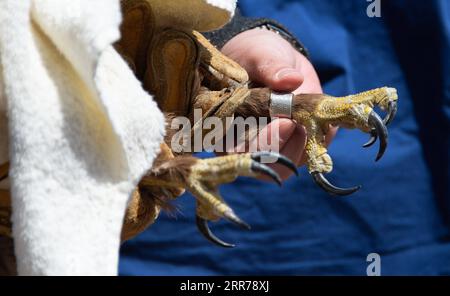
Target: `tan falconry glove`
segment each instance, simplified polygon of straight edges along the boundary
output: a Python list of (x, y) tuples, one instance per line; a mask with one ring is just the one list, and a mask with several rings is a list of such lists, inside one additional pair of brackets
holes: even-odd
[[(197, 39), (192, 30), (205, 31), (216, 29), (225, 24), (233, 16), (229, 11), (234, 11), (235, 1), (220, 1), (226, 10), (209, 5), (209, 1), (199, 0), (191, 1), (129, 0), (121, 0), (123, 19), (121, 26), (121, 39), (115, 45), (117, 50), (127, 62), (138, 79), (142, 81), (145, 89), (153, 95), (159, 106), (165, 113), (188, 116), (194, 100), (200, 89), (200, 77), (198, 69), (201, 61), (210, 51), (203, 50)], [(164, 188), (160, 186), (140, 186), (133, 194), (126, 213), (122, 233), (122, 239), (126, 240), (138, 234), (154, 222), (162, 208), (170, 208), (169, 201), (185, 192), (183, 188)], [(160, 154), (156, 161), (161, 163), (175, 157), (167, 145), (163, 145)], [(245, 71), (240, 70), (230, 76), (237, 75), (241, 81), (246, 81), (248, 77)], [(238, 65), (230, 60), (225, 60), (233, 67), (226, 67), (232, 71), (236, 68), (241, 69)], [(220, 68), (225, 66), (222, 61), (213, 61)], [(209, 50), (219, 53), (211, 44)]]

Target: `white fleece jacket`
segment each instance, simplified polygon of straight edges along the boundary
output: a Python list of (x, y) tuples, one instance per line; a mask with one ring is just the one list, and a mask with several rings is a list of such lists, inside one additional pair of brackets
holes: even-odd
[[(0, 165), (9, 159), (11, 165), (10, 176), (13, 207), (13, 232), (19, 275), (117, 275), (120, 234), (123, 217), (130, 194), (144, 172), (151, 167), (164, 135), (164, 119), (151, 96), (145, 92), (126, 64), (111, 46), (118, 39), (121, 17), (119, 0), (0, 0)], [(199, 30), (216, 28), (225, 23), (232, 14), (235, 4), (233, 0), (196, 0), (203, 9), (196, 12), (205, 22), (183, 23)], [(186, 5), (185, 0), (165, 0), (168, 8), (175, 3)], [(205, 10), (214, 6), (215, 12), (227, 16), (220, 18), (214, 12), (209, 17)], [(169, 14), (176, 19), (178, 11)], [(147, 0), (159, 5), (161, 1)]]

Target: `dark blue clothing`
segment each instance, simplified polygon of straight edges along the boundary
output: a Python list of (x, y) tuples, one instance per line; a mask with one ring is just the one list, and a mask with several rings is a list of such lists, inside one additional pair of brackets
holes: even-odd
[(221, 191), (224, 197), (240, 216), (252, 225), (252, 231), (243, 231), (226, 222), (212, 223), (211, 227), (220, 238), (239, 244), (234, 250), (223, 249), (210, 244), (196, 230), (194, 216), (194, 198), (185, 195), (178, 202), (182, 213), (175, 219), (162, 215), (155, 225), (123, 247), (120, 268), (121, 274), (172, 275), (310, 274), (366, 275), (366, 255), (377, 252), (381, 257), (381, 271), (382, 275), (403, 274), (450, 275), (450, 192), (449, 188), (450, 60), (450, 1), (382, 0), (381, 18), (369, 18), (366, 14), (366, 0), (307, 0), (301, 1), (265, 0), (240, 0), (242, 14), (249, 16), (274, 18), (291, 30), (309, 50), (312, 62), (320, 76), (325, 92), (336, 96), (349, 94), (381, 86), (397, 87), (399, 95), (399, 112), (389, 129), (389, 145), (386, 154), (378, 163), (374, 163), (377, 146), (365, 150), (360, 147), (369, 137), (358, 131), (340, 130), (329, 150), (334, 162), (334, 171), (328, 176), (332, 182), (343, 187), (358, 184), (364, 185), (360, 191), (349, 197), (333, 197), (326, 194), (314, 184), (303, 167), (300, 178), (291, 177), (280, 189), (275, 185), (248, 178), (240, 178), (234, 183), (222, 186)]

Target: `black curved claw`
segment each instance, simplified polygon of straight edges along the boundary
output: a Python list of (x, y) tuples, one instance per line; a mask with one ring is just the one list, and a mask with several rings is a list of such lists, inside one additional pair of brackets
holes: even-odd
[(386, 126), (390, 124), (394, 118), (397, 112), (398, 107), (396, 101), (391, 101), (388, 103), (388, 107), (387, 114), (383, 120), (383, 121)]
[(371, 137), (368, 142), (363, 145), (364, 148), (367, 148), (371, 146), (375, 143), (378, 138), (376, 131), (377, 130), (371, 130)]
[[(395, 117), (398, 108), (397, 106), (397, 102), (391, 100), (388, 104), (388, 108), (387, 113), (383, 120), (384, 125), (387, 126), (390, 124)], [(378, 137), (375, 129), (371, 129), (371, 137), (368, 142), (363, 145), (364, 148), (367, 148), (373, 145), (376, 141)]]
[(371, 126), (375, 128), (377, 134), (380, 140), (379, 150), (376, 158), (375, 161), (378, 161), (383, 155), (386, 149), (387, 145), (388, 132), (386, 127), (382, 120), (376, 112), (372, 111), (369, 115), (368, 122)]
[(324, 177), (322, 173), (318, 172), (312, 172), (311, 174), (316, 184), (329, 193), (335, 195), (343, 196), (351, 194), (357, 191), (361, 188), (361, 186), (357, 186), (349, 188), (340, 188), (333, 185)]
[(202, 218), (197, 215), (196, 218), (196, 224), (198, 229), (206, 239), (215, 244), (219, 246), (227, 248), (232, 248), (236, 246), (233, 244), (227, 243), (223, 241), (214, 235), (209, 228), (207, 220)]
[(298, 173), (296, 165), (288, 158), (285, 156), (278, 153), (266, 151), (262, 151), (260, 152), (252, 153), (251, 158), (256, 161), (260, 161), (262, 157), (272, 157), (277, 159), (276, 162), (281, 164), (285, 166), (292, 171), (298, 176)]
[(279, 175), (273, 170), (269, 167), (265, 165), (255, 161), (251, 163), (251, 169), (252, 171), (260, 173), (266, 175), (270, 177), (281, 186), (282, 185), (282, 181)]

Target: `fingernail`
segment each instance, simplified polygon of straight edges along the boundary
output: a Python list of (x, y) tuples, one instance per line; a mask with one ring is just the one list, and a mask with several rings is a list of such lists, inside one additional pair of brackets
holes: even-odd
[(291, 68), (286, 68), (281, 70), (276, 73), (276, 78), (279, 80), (283, 79), (285, 77), (294, 73), (299, 73), (299, 71), (295, 69)]

